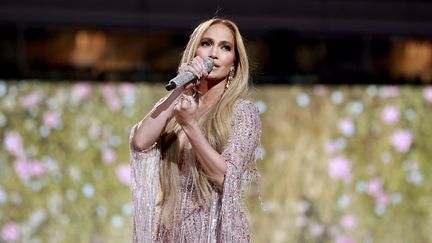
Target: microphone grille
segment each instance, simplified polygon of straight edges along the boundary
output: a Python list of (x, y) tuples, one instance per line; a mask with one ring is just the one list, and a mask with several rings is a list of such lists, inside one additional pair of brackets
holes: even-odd
[(214, 61), (212, 58), (208, 57), (207, 56), (204, 60), (204, 67), (207, 73), (208, 72), (209, 72), (213, 69)]

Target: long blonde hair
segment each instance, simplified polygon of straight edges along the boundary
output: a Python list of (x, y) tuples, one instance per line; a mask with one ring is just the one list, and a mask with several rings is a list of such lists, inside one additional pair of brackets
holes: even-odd
[[(244, 98), (248, 95), (249, 89), (249, 62), (244, 44), (243, 39), (235, 23), (226, 19), (214, 18), (201, 23), (201, 24), (195, 28), (183, 53), (180, 64), (185, 63), (193, 59), (200, 43), (203, 35), (208, 28), (215, 24), (223, 24), (231, 30), (235, 40), (235, 60), (234, 62), (235, 72), (230, 84), (218, 102), (207, 111), (199, 120), (199, 124), (207, 140), (215, 150), (221, 153), (228, 140), (231, 128), (231, 122), (233, 118), (234, 108), (235, 102), (240, 98)], [(169, 223), (180, 188), (180, 151), (178, 135), (181, 129), (180, 125), (173, 118), (166, 127), (161, 137), (162, 145), (162, 152), (163, 160), (160, 172), (160, 183), (162, 195), (159, 204), (161, 206), (162, 218), (165, 223)], [(211, 183), (199, 164), (195, 155), (192, 160), (191, 169), (193, 187), (196, 189), (199, 204), (208, 206), (211, 198)]]

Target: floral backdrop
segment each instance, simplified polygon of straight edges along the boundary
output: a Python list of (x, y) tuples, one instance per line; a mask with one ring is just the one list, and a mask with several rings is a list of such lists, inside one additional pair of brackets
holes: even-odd
[[(252, 96), (259, 108), (263, 125), (262, 146), (257, 153), (262, 178), (259, 183), (260, 192), (248, 198), (254, 242), (432, 242), (432, 160), (432, 86), (284, 86), (256, 85)], [(162, 84), (100, 83), (78, 82), (8, 81), (0, 80), (0, 232), (0, 242), (131, 242), (131, 217), (132, 207), (129, 188), (130, 178), (128, 139), (130, 127), (142, 118), (165, 92)]]

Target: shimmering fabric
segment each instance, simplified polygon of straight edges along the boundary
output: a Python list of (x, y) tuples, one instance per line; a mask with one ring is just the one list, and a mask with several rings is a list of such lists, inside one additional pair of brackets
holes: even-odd
[[(235, 103), (235, 115), (231, 125), (231, 132), (228, 142), (221, 153), (227, 164), (223, 192), (213, 190), (211, 194), (211, 206), (206, 206), (198, 204), (197, 192), (191, 180), (191, 173), (187, 169), (181, 178), (179, 195), (177, 199), (173, 217), (172, 227), (167, 227), (160, 222), (160, 209), (156, 206), (159, 194), (159, 172), (162, 161), (160, 148), (158, 143), (143, 151), (137, 151), (131, 145), (131, 173), (132, 181), (131, 188), (134, 207), (133, 230), (133, 242), (183, 242), (192, 243), (215, 242), (250, 242), (250, 234), (248, 222), (242, 200), (242, 192), (256, 174), (256, 166), (255, 153), (260, 141), (261, 133), (261, 125), (257, 108), (251, 101), (242, 99)], [(187, 164), (190, 157), (191, 148), (186, 145), (181, 157), (183, 163)], [(135, 130), (135, 125), (131, 132), (131, 139)]]

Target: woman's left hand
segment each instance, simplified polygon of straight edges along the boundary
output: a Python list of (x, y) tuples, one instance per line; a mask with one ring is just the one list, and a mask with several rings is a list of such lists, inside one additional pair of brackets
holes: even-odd
[(175, 107), (173, 113), (175, 118), (177, 122), (178, 123), (182, 126), (192, 125), (194, 123), (198, 121), (198, 117), (197, 112), (198, 105), (195, 101), (193, 97), (188, 95), (183, 94), (178, 101), (178, 102)]

